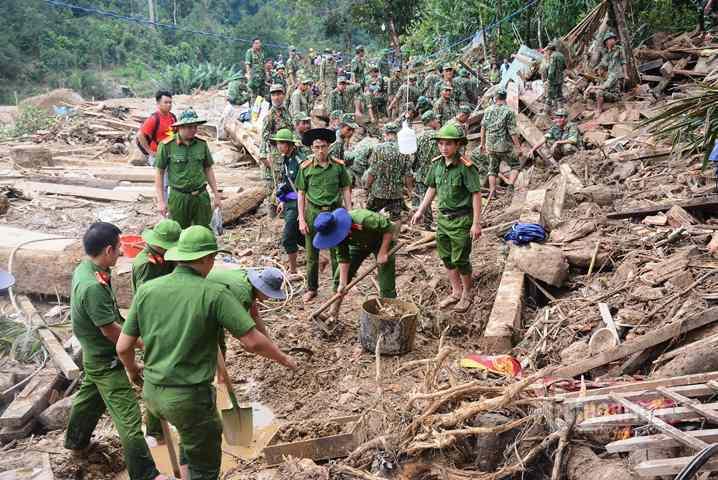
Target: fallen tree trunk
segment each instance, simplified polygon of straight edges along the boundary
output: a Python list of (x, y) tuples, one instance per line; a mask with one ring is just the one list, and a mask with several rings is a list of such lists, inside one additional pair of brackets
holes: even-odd
[(241, 217), (259, 207), (267, 195), (263, 187), (254, 187), (238, 193), (227, 198), (222, 201), (222, 215), (224, 225), (229, 225), (235, 223)]
[(257, 137), (256, 133), (245, 127), (245, 125), (237, 119), (228, 119), (225, 124), (225, 132), (229, 137), (231, 141), (235, 146), (244, 148), (259, 166), (260, 165), (259, 158), (260, 160), (259, 147), (257, 141)]

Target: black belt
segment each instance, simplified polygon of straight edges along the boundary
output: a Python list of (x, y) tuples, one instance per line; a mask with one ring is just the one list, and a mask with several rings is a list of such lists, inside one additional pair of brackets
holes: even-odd
[(170, 188), (175, 191), (177, 191), (184, 194), (188, 194), (193, 196), (197, 196), (206, 191), (207, 184), (204, 184), (199, 188), (195, 190), (189, 190), (170, 185)]
[(439, 212), (448, 219), (451, 220), (473, 214), (473, 208), (460, 208), (458, 209), (439, 209)]
[(330, 206), (321, 206), (314, 203), (310, 201), (308, 201), (309, 204), (316, 209), (322, 212), (329, 212), (334, 210), (340, 207)]

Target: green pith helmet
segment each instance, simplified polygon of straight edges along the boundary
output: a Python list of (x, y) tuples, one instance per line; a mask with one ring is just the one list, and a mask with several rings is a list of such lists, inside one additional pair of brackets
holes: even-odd
[(399, 126), (398, 124), (393, 122), (388, 122), (390, 123), (385, 124), (383, 128), (384, 133), (398, 133), (399, 131)]
[(455, 124), (447, 124), (442, 127), (438, 131), (435, 136), (435, 140), (453, 140), (457, 141), (462, 144), (465, 144), (467, 141), (465, 136), (462, 130), (458, 128)]
[(295, 138), (294, 133), (290, 130), (285, 128), (278, 131), (274, 135), (269, 138), (270, 141), (281, 142), (292, 143), (296, 143), (297, 139)]
[(172, 124), (172, 128), (175, 128), (181, 126), (197, 125), (206, 123), (208, 120), (201, 119), (193, 109), (190, 108), (184, 111), (183, 111), (179, 118), (176, 122)]
[(182, 230), (179, 223), (170, 219), (164, 219), (157, 224), (153, 229), (146, 230), (142, 233), (142, 237), (149, 245), (163, 248), (166, 250), (176, 246)]
[(165, 255), (165, 260), (184, 262), (197, 260), (206, 256), (217, 253), (232, 253), (227, 251), (218, 249), (216, 238), (211, 230), (206, 227), (199, 225), (193, 225), (182, 231), (176, 246), (169, 249)]

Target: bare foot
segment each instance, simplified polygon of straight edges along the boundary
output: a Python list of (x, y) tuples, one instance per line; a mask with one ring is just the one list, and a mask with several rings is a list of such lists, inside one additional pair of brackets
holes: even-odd
[(468, 296), (462, 296), (461, 300), (458, 304), (454, 306), (453, 310), (458, 313), (463, 313), (467, 311), (470, 307), (472, 302)]
[(304, 302), (309, 302), (314, 299), (317, 295), (317, 292), (313, 290), (309, 290), (304, 294), (303, 299)]
[(456, 294), (452, 294), (452, 295), (448, 297), (441, 302), (439, 304), (439, 308), (445, 308), (459, 301), (460, 300), (460, 296)]

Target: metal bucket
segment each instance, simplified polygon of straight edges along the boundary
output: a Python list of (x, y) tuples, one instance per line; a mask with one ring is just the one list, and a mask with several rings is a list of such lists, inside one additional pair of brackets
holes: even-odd
[(376, 298), (364, 302), (361, 309), (359, 339), (364, 349), (370, 352), (375, 352), (378, 337), (382, 334), (382, 342), (379, 353), (386, 355), (399, 355), (407, 353), (413, 349), (416, 331), (416, 325), (419, 311), (415, 304), (397, 299), (381, 299), (381, 303), (386, 306), (392, 306), (402, 314), (391, 317), (378, 315), (381, 310)]

